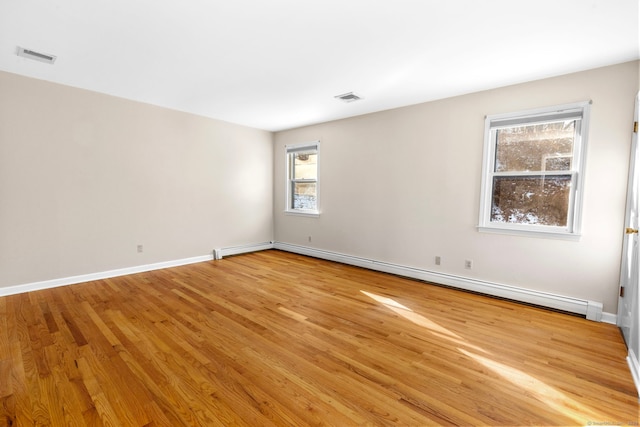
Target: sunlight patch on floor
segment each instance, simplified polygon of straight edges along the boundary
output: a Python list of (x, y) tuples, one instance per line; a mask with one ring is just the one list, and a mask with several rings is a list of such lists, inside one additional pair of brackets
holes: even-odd
[[(460, 353), (480, 364), (521, 389), (527, 399), (533, 398), (540, 402), (544, 407), (570, 418), (580, 424), (599, 419), (602, 415), (572, 399), (562, 392), (540, 380), (520, 370), (498, 362), (487, 357), (490, 353), (483, 349), (467, 342), (464, 338), (391, 298), (362, 290), (361, 293), (381, 304), (394, 313), (416, 324), (425, 328), (438, 337), (446, 339), (465, 348), (456, 348)], [(485, 357), (469, 351), (484, 353)]]
[(388, 307), (398, 308), (409, 311), (413, 311), (411, 309), (399, 303), (393, 299), (388, 297), (381, 296), (376, 294), (361, 290), (361, 294), (362, 293), (378, 302), (379, 302)]
[(444, 338), (457, 344), (465, 346), (481, 352), (486, 353), (486, 351), (469, 343), (460, 336), (422, 315), (413, 311), (413, 310), (390, 298), (362, 290), (360, 292), (378, 302), (382, 304), (390, 310), (415, 324), (425, 328), (435, 335)]
[(580, 424), (599, 419), (603, 415), (592, 411), (589, 407), (580, 404), (555, 388), (532, 376), (520, 370), (459, 348), (458, 351), (479, 363), (492, 371), (511, 383), (522, 389), (524, 395), (532, 397), (541, 402), (547, 407), (554, 411), (571, 418)]

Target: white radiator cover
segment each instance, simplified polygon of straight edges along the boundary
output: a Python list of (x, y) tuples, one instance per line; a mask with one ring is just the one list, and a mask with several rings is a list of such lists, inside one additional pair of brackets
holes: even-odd
[(368, 259), (292, 244), (276, 242), (273, 248), (281, 250), (319, 258), (416, 279), (489, 295), (537, 305), (578, 314), (585, 315), (587, 319), (599, 322), (605, 320), (609, 323), (615, 323), (615, 316), (607, 314), (603, 318), (602, 303), (517, 287), (420, 269)]

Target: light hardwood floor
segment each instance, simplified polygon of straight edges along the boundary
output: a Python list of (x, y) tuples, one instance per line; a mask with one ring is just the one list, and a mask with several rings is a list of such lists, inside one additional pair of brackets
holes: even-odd
[(292, 425), (570, 425), (634, 424), (638, 422), (638, 398), (625, 360), (626, 348), (615, 326), (325, 261), (272, 250), (187, 266), (0, 298), (0, 426), (50, 425), (55, 426), (110, 425), (141, 426)]

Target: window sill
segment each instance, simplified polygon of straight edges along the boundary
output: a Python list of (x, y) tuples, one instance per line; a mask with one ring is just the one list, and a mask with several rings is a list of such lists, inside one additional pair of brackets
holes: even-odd
[(579, 241), (581, 237), (581, 234), (556, 231), (526, 230), (513, 228), (501, 227), (477, 226), (479, 232), (501, 234), (521, 236), (528, 237), (539, 238), (554, 239), (574, 241)]
[(284, 211), (285, 215), (297, 216), (308, 217), (318, 217), (320, 216), (320, 212), (316, 211), (298, 211), (286, 210)]

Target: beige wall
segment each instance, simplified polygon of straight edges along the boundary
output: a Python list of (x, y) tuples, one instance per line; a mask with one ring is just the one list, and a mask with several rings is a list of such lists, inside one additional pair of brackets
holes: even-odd
[[(634, 98), (638, 88), (638, 61), (368, 115), (281, 132), (275, 135), (275, 241), (307, 246), (330, 251), (475, 279), (516, 286), (604, 303), (604, 312), (616, 313), (622, 234)], [(587, 156), (586, 185), (581, 241), (571, 241), (482, 233), (477, 231), (485, 115), (577, 102), (593, 100)], [(320, 218), (284, 215), (285, 166), (284, 144), (321, 140), (320, 177)], [(473, 260), (473, 270), (464, 269), (464, 259)], [(442, 266), (434, 265), (435, 255), (442, 256)]]
[[(277, 133), (274, 152), (271, 133), (1, 72), (0, 76), (0, 287), (36, 282), (209, 254), (212, 249), (273, 240), (286, 242), (461, 276), (603, 302), (605, 312), (616, 313), (617, 293), (633, 100), (640, 85), (638, 61), (384, 112)], [(481, 233), (477, 231), (484, 115), (593, 99), (588, 153), (582, 240), (576, 242)], [(322, 214), (317, 219), (284, 215), (284, 145), (321, 139), (320, 182)], [(474, 270), (464, 270), (464, 259), (474, 260)], [(442, 256), (442, 266), (434, 266), (433, 257)], [(145, 245), (143, 254), (135, 252), (138, 244)]]
[[(6, 73), (0, 72), (0, 287), (8, 286), (206, 255), (214, 248), (265, 242), (272, 240), (272, 134), (201, 117)], [(144, 253), (136, 253), (137, 244), (144, 244)]]

